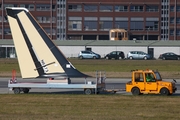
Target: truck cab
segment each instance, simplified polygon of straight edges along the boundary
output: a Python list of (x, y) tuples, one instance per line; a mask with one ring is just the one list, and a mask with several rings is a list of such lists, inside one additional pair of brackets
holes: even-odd
[(132, 73), (132, 80), (127, 83), (126, 84), (126, 92), (130, 92), (134, 95), (147, 94), (156, 94), (169, 95), (173, 94), (176, 90), (176, 87), (174, 82), (171, 82), (163, 81), (159, 72), (158, 71), (148, 70), (133, 70)]

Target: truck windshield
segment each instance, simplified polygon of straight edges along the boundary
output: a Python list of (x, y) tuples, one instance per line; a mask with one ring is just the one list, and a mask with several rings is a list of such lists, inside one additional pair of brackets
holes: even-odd
[(158, 73), (160, 72), (154, 72), (156, 76), (156, 80), (161, 81), (162, 79), (160, 74)]

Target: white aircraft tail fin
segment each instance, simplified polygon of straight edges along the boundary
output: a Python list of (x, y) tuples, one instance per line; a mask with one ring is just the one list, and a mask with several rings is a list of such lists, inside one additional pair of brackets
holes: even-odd
[(88, 77), (88, 76), (78, 71), (66, 58), (63, 54), (55, 45), (43, 29), (34, 18), (31, 14), (26, 8), (12, 7), (13, 8), (7, 7), (6, 10), (9, 23), (14, 43), (17, 55), (20, 68), (21, 72), (22, 78), (41, 78), (45, 77), (49, 78), (62, 77)]

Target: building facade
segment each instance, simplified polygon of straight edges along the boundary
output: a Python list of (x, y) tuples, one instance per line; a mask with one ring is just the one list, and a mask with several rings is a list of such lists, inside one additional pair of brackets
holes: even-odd
[(8, 23), (5, 16), (5, 7), (25, 7), (30, 10), (30, 11), (52, 39), (61, 40), (109, 40), (109, 30), (115, 28), (124, 29), (128, 31), (129, 35), (129, 41), (134, 39), (139, 40), (180, 40), (180, 0), (110, 0), (112, 1), (106, 0), (15, 0), (3, 0), (0, 4), (0, 39), (11, 39), (11, 34)]
[(57, 1), (55, 0), (19, 0), (2, 0), (0, 4), (0, 39), (12, 39), (11, 32), (9, 26), (9, 24), (7, 20), (5, 9), (7, 7), (24, 7), (28, 9), (35, 18), (41, 25), (47, 33), (52, 39), (57, 39), (57, 5)]
[(180, 28), (180, 0), (111, 0), (113, 1), (105, 0), (85, 0), (87, 1), (81, 0), (67, 0), (67, 21), (68, 19), (67, 26), (68, 26), (67, 35), (69, 39), (86, 39), (84, 40), (92, 39), (96, 39), (100, 40), (109, 39), (108, 34), (109, 29), (116, 28), (126, 29), (129, 33), (129, 40), (135, 39), (140, 40), (176, 40), (180, 39), (180, 34), (179, 36)]

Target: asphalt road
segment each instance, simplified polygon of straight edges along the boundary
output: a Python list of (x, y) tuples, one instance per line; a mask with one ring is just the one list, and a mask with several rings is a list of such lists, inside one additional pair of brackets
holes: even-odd
[[(115, 94), (131, 95), (131, 93), (126, 93), (125, 90), (125, 84), (131, 79), (125, 79), (111, 78), (107, 78), (106, 81), (106, 89), (111, 90), (116, 89), (120, 90)], [(31, 89), (29, 93), (30, 94), (38, 93), (39, 94), (45, 93), (50, 94), (83, 94), (83, 89), (41, 89), (35, 88), (37, 89)], [(13, 94), (13, 91), (9, 90), (8, 85), (8, 80), (11, 78), (0, 78), (0, 94)], [(25, 79), (17, 78), (17, 81), (20, 82), (46, 82), (46, 79), (39, 79), (33, 80), (35, 79)], [(73, 78), (72, 80), (71, 78), (71, 83), (74, 84), (84, 83), (85, 81), (85, 79), (79, 78)], [(176, 88), (177, 86), (177, 92), (174, 94), (172, 95), (179, 95), (180, 97), (180, 79), (177, 79)], [(95, 82), (97, 80), (94, 78), (87, 78), (87, 81), (91, 81)], [(165, 81), (173, 81), (170, 79), (165, 79)]]

